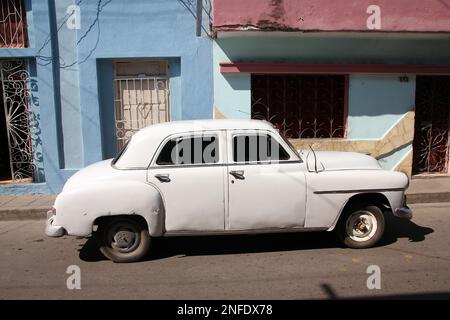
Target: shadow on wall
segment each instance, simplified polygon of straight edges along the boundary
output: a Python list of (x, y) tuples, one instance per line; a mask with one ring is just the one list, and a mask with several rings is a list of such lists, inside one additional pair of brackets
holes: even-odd
[(284, 37), (270, 36), (252, 33), (245, 37), (230, 37), (217, 39), (218, 48), (231, 62), (290, 62), (305, 63), (376, 64), (380, 63), (401, 64), (449, 64), (448, 57), (450, 53), (450, 43), (442, 39), (419, 39), (377, 38), (325, 37), (283, 36)]
[[(174, 256), (188, 256), (233, 254), (305, 250), (332, 248), (341, 248), (342, 246), (337, 240), (334, 233), (330, 232), (316, 232), (314, 233), (292, 233), (248, 235), (203, 236), (181, 237), (154, 238), (150, 254), (148, 260), (162, 259)], [(424, 240), (427, 235), (435, 231), (430, 228), (420, 226), (409, 220), (405, 220), (389, 215), (386, 222), (387, 226), (384, 237), (380, 245), (383, 246), (394, 243), (400, 238), (407, 238), (412, 242), (419, 242)], [(79, 256), (81, 260), (91, 262), (105, 260), (102, 254), (98, 251), (95, 239), (90, 237), (79, 249)]]

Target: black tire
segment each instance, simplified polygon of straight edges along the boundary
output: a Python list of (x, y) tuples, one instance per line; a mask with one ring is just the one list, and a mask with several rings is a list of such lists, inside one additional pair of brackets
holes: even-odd
[[(385, 220), (383, 212), (381, 211), (379, 207), (372, 205), (362, 205), (360, 206), (353, 206), (344, 212), (339, 221), (337, 232), (338, 236), (344, 245), (351, 248), (360, 249), (373, 247), (375, 245), (380, 241), (384, 233), (385, 227)], [(375, 218), (376, 224), (373, 222)]]
[(100, 225), (96, 233), (96, 237), (99, 244), (99, 250), (105, 257), (115, 262), (123, 263), (140, 261), (146, 256), (150, 248), (151, 240), (148, 230), (143, 224), (133, 219), (127, 218), (115, 218), (117, 219), (112, 219)]

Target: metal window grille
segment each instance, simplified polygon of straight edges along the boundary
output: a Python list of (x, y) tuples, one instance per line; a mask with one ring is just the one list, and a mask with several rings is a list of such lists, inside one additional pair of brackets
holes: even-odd
[(418, 76), (416, 80), (416, 98), (415, 121), (413, 151), (413, 173), (443, 173), (447, 172), (448, 162), (449, 133), (450, 99), (450, 77), (446, 76)]
[[(115, 86), (115, 123), (117, 143), (118, 151), (125, 145), (135, 132), (147, 126), (163, 122), (169, 121), (169, 90), (168, 88), (169, 80), (168, 76), (158, 75), (161, 74), (159, 66), (157, 66), (157, 76), (149, 76), (145, 73), (141, 74), (119, 76), (116, 71)], [(129, 70), (133, 70), (136, 66), (131, 64)], [(154, 67), (152, 65), (148, 65), (150, 69)], [(146, 67), (140, 62), (144, 68)]]
[(267, 120), (280, 130), (287, 138), (342, 138), (345, 134), (347, 77), (338, 75), (329, 76), (321, 75), (253, 75), (251, 80), (252, 98), (251, 118), (256, 119)]
[(28, 46), (28, 40), (26, 16), (26, 11), (22, 0), (2, 0), (0, 4), (0, 47), (5, 48), (24, 48)]

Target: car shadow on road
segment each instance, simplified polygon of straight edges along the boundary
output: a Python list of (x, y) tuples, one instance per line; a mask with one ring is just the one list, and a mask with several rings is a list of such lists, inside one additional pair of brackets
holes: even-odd
[(391, 244), (396, 242), (400, 238), (407, 238), (411, 242), (420, 242), (425, 240), (426, 236), (434, 232), (432, 228), (428, 227), (420, 226), (415, 223), (411, 220), (407, 220), (396, 217), (392, 215), (386, 215), (385, 225), (386, 225), (385, 233), (383, 239), (379, 242), (378, 246), (383, 246)]
[[(153, 239), (151, 251), (146, 260), (154, 260), (177, 256), (216, 255), (287, 251), (335, 248), (344, 248), (337, 238), (334, 232), (302, 232), (298, 233), (290, 233), (243, 235), (199, 236), (166, 237)], [(386, 221), (387, 228), (384, 236), (378, 246), (384, 246), (394, 243), (400, 238), (407, 238), (413, 242), (423, 241), (427, 235), (435, 231), (428, 227), (423, 227), (416, 224), (412, 221), (400, 219), (389, 215)], [(86, 242), (79, 250), (79, 256), (81, 260), (91, 262), (100, 261), (105, 259), (98, 249), (94, 239), (90, 238)]]

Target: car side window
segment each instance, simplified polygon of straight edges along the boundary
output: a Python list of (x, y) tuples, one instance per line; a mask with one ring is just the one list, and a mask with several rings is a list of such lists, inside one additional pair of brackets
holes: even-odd
[(269, 135), (253, 134), (248, 135), (237, 135), (233, 137), (233, 162), (255, 162), (276, 161), (289, 160), (290, 157), (286, 150), (273, 138)]
[(156, 161), (156, 165), (175, 165), (198, 164), (211, 164), (219, 162), (218, 137), (213, 135), (207, 135), (209, 136), (181, 137), (174, 138), (167, 141), (161, 150)]

